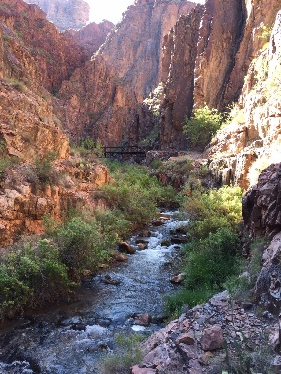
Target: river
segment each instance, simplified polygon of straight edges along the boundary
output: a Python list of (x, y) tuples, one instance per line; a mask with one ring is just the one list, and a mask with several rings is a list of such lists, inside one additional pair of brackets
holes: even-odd
[[(177, 287), (170, 282), (171, 277), (178, 273), (180, 258), (180, 245), (168, 243), (171, 238), (171, 231), (186, 225), (187, 221), (175, 212), (162, 212), (161, 216), (165, 217), (161, 226), (150, 225), (147, 229), (151, 232), (151, 236), (143, 238), (147, 243), (147, 250), (137, 250), (135, 254), (129, 255), (127, 263), (121, 263), (108, 270), (103, 270), (94, 277), (88, 279), (80, 289), (76, 301), (66, 305), (59, 305), (3, 325), (0, 334), (0, 374), (31, 374), (35, 373), (52, 374), (86, 374), (91, 373), (100, 374), (103, 360), (114, 352), (116, 348), (115, 335), (122, 333), (150, 334), (162, 326), (164, 314), (163, 310), (164, 300), (164, 295), (174, 291)], [(135, 315), (149, 313), (152, 319), (148, 327), (136, 324)], [(136, 240), (141, 237), (137, 234), (128, 239), (128, 243), (136, 247)]]

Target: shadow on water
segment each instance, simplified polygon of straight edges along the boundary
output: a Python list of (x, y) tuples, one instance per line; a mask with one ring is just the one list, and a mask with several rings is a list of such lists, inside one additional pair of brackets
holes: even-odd
[[(47, 312), (14, 322), (11, 326), (0, 332), (0, 373), (11, 374), (29, 374), (34, 373), (57, 374), (77, 374), (100, 373), (98, 366), (98, 360), (103, 352), (112, 352), (115, 348), (114, 335), (121, 332), (128, 334), (135, 331), (144, 334), (149, 334), (160, 328), (164, 318), (163, 305), (164, 295), (173, 291), (176, 287), (170, 281), (171, 277), (178, 271), (180, 259), (179, 260), (180, 245), (171, 244), (171, 231), (188, 223), (185, 218), (178, 218), (175, 212), (166, 212), (162, 215), (166, 217), (161, 226), (156, 227), (151, 225), (148, 229), (152, 235), (142, 239), (147, 242), (147, 250), (137, 250), (135, 254), (130, 255), (127, 263), (121, 263), (108, 271), (104, 270), (94, 277), (88, 280), (80, 290), (76, 302), (71, 304), (49, 309)], [(136, 325), (134, 316), (148, 312), (152, 318), (151, 324), (147, 327)], [(140, 237), (136, 235), (129, 238), (128, 243), (137, 248), (136, 241)]]

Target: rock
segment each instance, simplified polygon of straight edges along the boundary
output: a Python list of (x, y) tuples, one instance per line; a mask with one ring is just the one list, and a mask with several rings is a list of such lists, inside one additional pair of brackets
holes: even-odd
[(27, 3), (37, 4), (47, 14), (47, 18), (51, 21), (57, 26), (59, 30), (63, 31), (69, 29), (79, 29), (86, 25), (89, 19), (90, 9), (89, 5), (86, 1), (82, 0), (67, 0), (69, 1), (61, 0), (26, 0)]
[(149, 230), (145, 230), (143, 231), (138, 235), (145, 238), (150, 237), (151, 237), (151, 232)]
[(134, 374), (156, 374), (157, 372), (157, 370), (149, 368), (141, 368), (137, 365), (136, 365), (131, 368), (131, 372), (129, 373)]
[(147, 313), (143, 313), (145, 314), (139, 314), (134, 317), (134, 323), (137, 325), (148, 327), (150, 325), (151, 321), (151, 315)]
[(193, 345), (195, 343), (195, 339), (193, 334), (189, 333), (186, 333), (182, 334), (177, 338), (176, 343), (178, 345), (182, 343), (188, 345)]
[(185, 273), (182, 273), (178, 275), (173, 277), (171, 280), (171, 282), (177, 284), (181, 283), (184, 279), (186, 275)]
[(246, 310), (251, 309), (253, 307), (253, 303), (249, 302), (245, 302), (247, 301), (241, 303), (242, 308), (244, 308)]
[(192, 374), (202, 374), (202, 368), (198, 360), (194, 359), (193, 359), (189, 361), (188, 365), (190, 369), (189, 368), (189, 373)]
[(138, 244), (137, 245), (140, 250), (144, 250), (148, 248), (147, 244), (140, 243)]
[(135, 249), (126, 242), (120, 242), (118, 246), (120, 251), (123, 252), (127, 253), (128, 254), (133, 254), (137, 251)]
[(154, 226), (160, 226), (164, 224), (164, 222), (160, 219), (156, 220), (155, 220), (150, 223)]
[(105, 276), (105, 281), (103, 281), (107, 284), (114, 285), (119, 285), (120, 283), (120, 281), (117, 281), (113, 279), (108, 275)]
[(171, 238), (171, 242), (175, 244), (182, 244), (186, 243), (188, 239), (187, 238), (186, 236), (174, 235), (172, 235)]
[(115, 257), (116, 261), (120, 262), (124, 262), (128, 261), (128, 259), (125, 255), (121, 254), (120, 254)]
[(201, 346), (204, 351), (211, 351), (222, 347), (222, 344), (224, 340), (223, 338), (221, 326), (217, 325), (215, 325), (211, 327), (204, 330), (202, 336), (200, 340)]

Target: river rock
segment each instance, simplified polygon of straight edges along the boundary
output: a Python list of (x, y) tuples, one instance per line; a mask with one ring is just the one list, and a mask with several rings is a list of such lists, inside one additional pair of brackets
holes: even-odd
[(139, 235), (141, 237), (142, 237), (146, 238), (151, 237), (151, 231), (147, 230), (142, 231)]
[(182, 235), (172, 235), (171, 238), (171, 242), (175, 244), (182, 244), (187, 242), (187, 237)]
[(123, 252), (130, 254), (134, 254), (136, 251), (135, 249), (126, 242), (123, 242), (119, 243), (119, 249), (122, 253)]
[(222, 330), (220, 325), (215, 325), (213, 326), (208, 328), (204, 330), (200, 341), (202, 349), (205, 351), (211, 351), (222, 347), (223, 340)]
[(146, 327), (150, 325), (151, 321), (151, 315), (147, 313), (143, 313), (145, 314), (139, 314), (135, 316), (135, 320), (134, 323), (141, 326), (145, 326)]
[(120, 254), (116, 256), (116, 261), (120, 262), (124, 262), (128, 261), (128, 259), (125, 255), (121, 254)]
[(184, 279), (184, 277), (187, 275), (184, 273), (182, 273), (178, 275), (173, 277), (171, 280), (172, 283), (176, 284), (180, 284)]
[(137, 245), (140, 250), (144, 250), (148, 248), (147, 244), (141, 243), (137, 244)]

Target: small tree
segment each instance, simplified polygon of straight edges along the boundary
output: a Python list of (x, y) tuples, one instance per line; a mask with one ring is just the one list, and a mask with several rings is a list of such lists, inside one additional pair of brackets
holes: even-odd
[(219, 129), (222, 123), (222, 115), (215, 109), (209, 109), (207, 105), (203, 108), (195, 109), (193, 116), (190, 119), (186, 117), (184, 126), (183, 127), (183, 131), (186, 136), (189, 143), (190, 148), (194, 150), (203, 150), (210, 141), (215, 134)]

